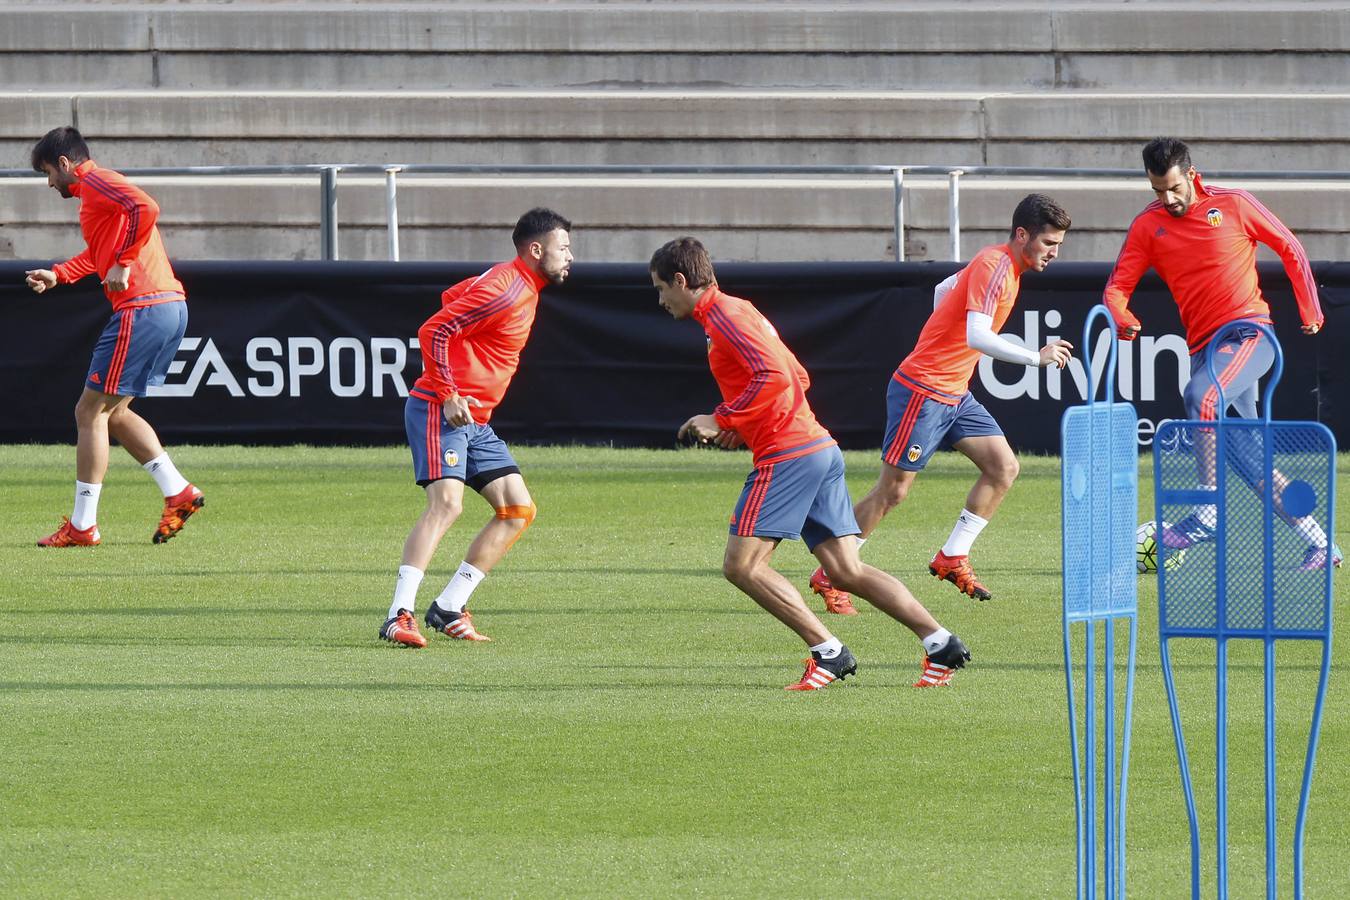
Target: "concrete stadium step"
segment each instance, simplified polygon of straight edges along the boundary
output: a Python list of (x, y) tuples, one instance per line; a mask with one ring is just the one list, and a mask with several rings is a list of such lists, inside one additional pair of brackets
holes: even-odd
[(1157, 96), (1116, 92), (702, 91), (181, 92), (0, 93), (0, 157), (21, 165), (33, 140), (54, 124), (73, 122), (88, 136), (100, 157), (115, 166), (192, 165), (336, 162), (735, 164), (918, 164), (1135, 167), (1140, 145), (1159, 133), (1193, 139), (1198, 161), (1217, 169), (1261, 168), (1326, 169), (1342, 167), (1350, 119), (1350, 93), (1249, 95), (1192, 93)]
[[(643, 261), (663, 241), (687, 232), (701, 236), (722, 260), (880, 260), (893, 258), (893, 193), (888, 179), (537, 178), (461, 179), (404, 176), (399, 183), (400, 244), (403, 259), (491, 259), (509, 252), (507, 235), (518, 214), (533, 205), (550, 205), (575, 221), (574, 246), (580, 259), (592, 261)], [(316, 178), (137, 179), (161, 202), (164, 239), (172, 255), (185, 258), (318, 259), (319, 192)], [(1062, 258), (1076, 260), (1114, 259), (1130, 221), (1153, 198), (1142, 176), (1136, 181), (966, 178), (961, 187), (962, 252), (967, 257), (982, 245), (1005, 240), (1012, 209), (1022, 196), (1035, 190), (1053, 195), (1075, 218)], [(1249, 188), (1294, 230), (1313, 259), (1344, 259), (1350, 252), (1350, 184), (1264, 181), (1223, 184)], [(70, 254), (79, 247), (74, 204), (62, 203), (39, 179), (0, 180), (0, 207), (10, 211), (0, 229), (0, 257), (43, 259)], [(339, 180), (340, 255), (352, 259), (386, 259), (384, 180), (353, 176)], [(912, 259), (951, 259), (946, 180), (910, 178), (904, 195), (908, 257)]]
[(306, 3), (159, 5), (127, 3), (82, 4), (80, 16), (58, 17), (27, 4), (7, 4), (0, 39), (0, 84), (19, 87), (219, 89), (475, 88), (550, 85), (561, 87), (682, 86), (686, 87), (1091, 88), (1171, 91), (1178, 85), (1204, 90), (1341, 90), (1350, 87), (1350, 67), (1339, 64), (1350, 37), (1350, 11), (1343, 4), (1312, 2), (1173, 2), (1161, 7), (1101, 2), (1063, 4), (1012, 0), (1006, 3), (725, 3), (676, 2), (531, 4), (525, 3), (310, 4)]

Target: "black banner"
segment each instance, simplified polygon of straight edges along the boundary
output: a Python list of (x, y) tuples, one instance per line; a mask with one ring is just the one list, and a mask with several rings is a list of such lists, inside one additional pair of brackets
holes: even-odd
[[(190, 324), (164, 389), (135, 403), (168, 443), (402, 443), (402, 399), (422, 368), (415, 330), (438, 309), (441, 290), (486, 268), (486, 264), (345, 262), (184, 262), (175, 265), (189, 295)], [(659, 307), (644, 264), (576, 264), (566, 286), (546, 289), (520, 369), (492, 424), (509, 441), (671, 446), (675, 430), (689, 415), (710, 411), (720, 397), (706, 367), (704, 334), (694, 321), (674, 321)], [(889, 374), (912, 348), (932, 306), (932, 287), (958, 267), (951, 263), (719, 264), (718, 278), (725, 291), (754, 301), (812, 374), (811, 403), (820, 419), (846, 447), (879, 447), (885, 420), (884, 397)], [(0, 424), (0, 442), (72, 441), (74, 408), (93, 346), (111, 311), (94, 277), (37, 297), (23, 285), (23, 271), (37, 263), (0, 263), (0, 303), (7, 325), (0, 333), (0, 383), (10, 400), (10, 413)], [(1019, 450), (1058, 452), (1059, 419), (1066, 404), (1082, 403), (1087, 383), (1080, 344), (1086, 311), (1099, 301), (1109, 265), (1060, 262), (1023, 278), (1021, 296), (1002, 333), (1036, 349), (1056, 335), (1076, 345), (1076, 359), (1064, 372), (982, 361), (972, 386)], [(1277, 418), (1325, 420), (1344, 445), (1350, 432), (1350, 264), (1314, 264), (1328, 323), (1323, 335), (1302, 336), (1290, 287), (1279, 264), (1262, 264), (1261, 275), (1285, 353), (1285, 370), (1274, 400)], [(1147, 445), (1158, 420), (1184, 416), (1180, 392), (1190, 368), (1176, 310), (1161, 282), (1151, 275), (1141, 283), (1132, 306), (1145, 328), (1139, 341), (1119, 344), (1117, 397), (1133, 400), (1139, 412), (1141, 445)], [(1094, 365), (1105, 361), (1110, 338), (1103, 327), (1094, 336)]]

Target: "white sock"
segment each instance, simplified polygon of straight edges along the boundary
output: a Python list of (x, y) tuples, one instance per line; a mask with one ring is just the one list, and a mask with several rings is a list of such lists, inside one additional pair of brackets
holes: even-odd
[[(1195, 514), (1200, 522), (1207, 528), (1212, 530), (1217, 528), (1217, 506), (1214, 504), (1200, 504), (1195, 509)], [(1213, 485), (1207, 485), (1201, 484), (1197, 486), (1197, 490), (1213, 492), (1217, 492), (1217, 487)]]
[(81, 482), (77, 480), (76, 484), (74, 505), (71, 521), (72, 526), (81, 531), (86, 530), (96, 524), (98, 503), (101, 492), (102, 485)]
[(415, 600), (417, 591), (424, 577), (424, 572), (416, 567), (408, 565), (400, 565), (393, 598), (388, 617), (396, 617), (399, 611), (405, 609), (412, 613), (415, 609)]
[(1310, 546), (1318, 548), (1325, 548), (1328, 542), (1327, 535), (1313, 516), (1306, 516), (1301, 519), (1296, 520), (1293, 526), (1295, 532), (1306, 540)]
[(988, 523), (987, 520), (967, 510), (963, 509), (956, 522), (955, 526), (942, 550), (943, 554), (949, 557), (968, 556), (975, 540)]
[(941, 649), (946, 646), (951, 636), (950, 632), (944, 628), (939, 627), (937, 631), (921, 639), (926, 653), (931, 654)]
[(809, 646), (813, 654), (818, 654), (821, 659), (826, 660), (833, 659), (839, 655), (843, 648), (842, 642), (832, 635), (824, 642), (818, 645)]
[(459, 612), (463, 610), (473, 592), (486, 576), (486, 574), (467, 562), (461, 562), (460, 567), (442, 592), (434, 602), (443, 609), (454, 612)]
[(166, 452), (144, 464), (143, 468), (151, 474), (165, 497), (171, 497), (183, 491), (189, 483), (179, 472)]

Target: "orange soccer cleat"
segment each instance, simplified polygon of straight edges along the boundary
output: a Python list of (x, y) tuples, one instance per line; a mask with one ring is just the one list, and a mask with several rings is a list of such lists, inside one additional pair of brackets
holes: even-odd
[(204, 497), (202, 492), (190, 483), (178, 494), (165, 498), (162, 516), (152, 539), (155, 544), (164, 543), (176, 535), (184, 527), (186, 520), (204, 506)]
[(37, 541), (37, 547), (44, 547), (96, 546), (101, 542), (101, 536), (96, 524), (84, 530), (76, 529), (67, 517), (63, 517), (63, 521), (61, 525), (54, 533)]
[(480, 633), (474, 628), (471, 615), (466, 608), (459, 612), (454, 612), (442, 609), (433, 601), (425, 616), (425, 622), (428, 627), (454, 639), (481, 642), (491, 641), (492, 639)]
[(818, 567), (816, 571), (810, 576), (809, 585), (814, 592), (822, 597), (828, 612), (841, 615), (858, 615), (858, 611), (851, 602), (850, 593), (834, 588), (822, 567)]
[(806, 668), (800, 680), (784, 688), (789, 691), (810, 691), (823, 689), (835, 680), (843, 680), (849, 675), (856, 675), (857, 667), (856, 659), (846, 646), (832, 659), (821, 659), (817, 653), (813, 652), (811, 657), (804, 661)]
[(955, 670), (963, 667), (971, 658), (969, 650), (961, 639), (954, 634), (949, 636), (946, 644), (931, 653), (925, 655), (920, 679), (913, 686), (919, 688), (946, 686), (950, 683)]
[(424, 648), (427, 644), (427, 640), (420, 632), (415, 618), (407, 609), (399, 610), (397, 615), (388, 619), (380, 629), (379, 635), (382, 639), (404, 646), (416, 648)]
[(930, 573), (936, 577), (950, 582), (957, 586), (959, 590), (971, 597), (981, 601), (990, 599), (992, 593), (980, 583), (969, 562), (968, 556), (948, 557), (940, 549), (929, 564)]

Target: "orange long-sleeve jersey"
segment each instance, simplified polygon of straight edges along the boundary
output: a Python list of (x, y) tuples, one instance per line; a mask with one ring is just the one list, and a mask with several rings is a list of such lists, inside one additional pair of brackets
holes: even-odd
[(76, 180), (70, 187), (71, 194), (80, 199), (80, 227), (87, 246), (85, 250), (68, 261), (52, 266), (59, 283), (72, 283), (95, 272), (102, 280), (116, 264), (129, 268), (128, 288), (115, 292), (105, 287), (105, 294), (115, 310), (185, 299), (184, 288), (175, 276), (164, 249), (156, 224), (160, 208), (150, 196), (113, 170), (99, 167), (90, 159), (75, 167)]
[(708, 287), (691, 314), (703, 326), (707, 336), (709, 366), (724, 399), (713, 412), (719, 427), (738, 432), (752, 452), (756, 465), (794, 459), (836, 444), (827, 430), (817, 422), (804, 394), (810, 385), (809, 375), (766, 319), (748, 301), (722, 293), (716, 285)]
[(501, 401), (518, 366), (520, 354), (530, 335), (540, 291), (547, 281), (532, 270), (519, 258), (498, 264), (479, 276), (454, 284), (442, 294), (442, 309), (423, 324), (417, 333), (423, 358), (423, 372), (409, 393), (428, 401), (441, 403), (455, 394), (475, 399), (481, 405), (469, 407), (477, 424), (486, 424)]
[(1322, 324), (1323, 316), (1308, 259), (1299, 241), (1281, 221), (1245, 190), (1205, 187), (1196, 176), (1196, 200), (1181, 219), (1173, 217), (1159, 200), (1149, 205), (1133, 220), (1104, 292), (1104, 301), (1118, 324), (1139, 324), (1126, 307), (1138, 282), (1150, 266), (1155, 269), (1167, 285), (1177, 304), (1190, 352), (1201, 350), (1224, 324), (1241, 318), (1269, 322), (1269, 307), (1260, 290), (1256, 266), (1256, 242), (1264, 243), (1279, 254), (1292, 286), (1304, 325)]
[(973, 311), (992, 317), (992, 330), (997, 333), (1010, 315), (1020, 290), (1020, 271), (1007, 244), (984, 247), (959, 274), (956, 283), (930, 315), (913, 350), (900, 364), (893, 377), (919, 394), (948, 405), (955, 405), (969, 389), (969, 384), (982, 353), (967, 344), (967, 313)]

